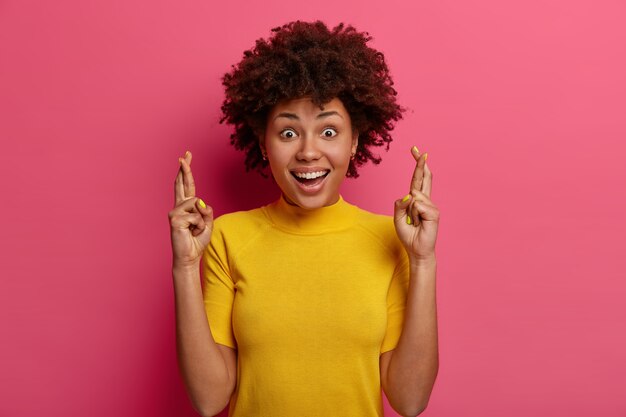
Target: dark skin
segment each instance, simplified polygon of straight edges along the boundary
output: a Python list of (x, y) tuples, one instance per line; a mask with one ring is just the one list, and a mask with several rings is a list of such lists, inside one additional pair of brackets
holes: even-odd
[[(396, 348), (380, 355), (381, 385), (392, 407), (402, 414), (413, 415), (420, 414), (426, 407), (438, 372), (438, 352), (435, 289), (436, 264), (435, 247), (439, 218), (438, 208), (431, 201), (432, 174), (426, 163), (427, 154), (420, 154), (416, 147), (411, 152), (416, 164), (410, 183), (410, 194), (395, 202), (394, 219), (396, 231), (410, 258), (410, 281), (403, 329)], [(180, 167), (175, 183), (175, 208), (170, 212), (175, 265), (196, 265), (209, 241), (213, 223), (213, 211), (195, 196), (195, 184), (191, 170), (191, 153), (187, 152), (185, 157), (179, 159)], [(231, 384), (234, 388), (236, 371), (236, 350), (222, 345), (218, 345), (228, 367)]]
[(435, 253), (435, 246), (437, 235), (439, 214), (435, 205), (430, 199), (432, 184), (432, 174), (426, 163), (427, 153), (420, 154), (417, 148), (413, 147), (410, 152), (417, 163), (412, 176), (407, 200), (396, 202), (395, 219), (395, 225), (397, 234), (411, 258), (422, 259), (433, 257)]
[[(173, 270), (178, 272), (179, 276), (194, 276), (188, 271), (193, 271), (197, 273), (202, 255), (209, 242), (213, 227), (213, 213), (212, 208), (206, 205), (196, 194), (195, 182), (190, 167), (192, 156), (188, 151), (183, 158), (179, 158), (180, 167), (176, 176), (174, 189), (175, 205), (168, 215), (171, 225), (171, 233), (173, 253)], [(237, 366), (237, 353), (236, 349), (216, 343), (218, 349), (226, 367), (227, 373), (227, 382), (212, 392), (219, 398), (222, 394), (217, 391), (231, 394), (234, 390), (236, 384)], [(180, 292), (185, 293), (184, 284)], [(193, 350), (193, 344), (186, 347)], [(206, 349), (205, 345), (198, 349)]]
[(426, 163), (427, 154), (420, 154), (417, 148), (413, 147), (411, 152), (416, 164), (410, 183), (410, 193), (402, 199), (396, 200), (394, 208), (394, 222), (397, 234), (407, 252), (410, 262), (410, 273), (403, 328), (396, 348), (380, 355), (381, 384), (390, 403), (395, 410), (404, 415), (417, 415), (425, 409), (432, 391), (438, 370), (438, 343), (436, 309), (436, 263), (435, 248), (439, 219), (439, 210), (430, 199), (432, 183), (432, 174)]
[(184, 158), (179, 158), (180, 167), (175, 182), (175, 207), (169, 214), (172, 230), (172, 242), (174, 257), (174, 264), (178, 266), (188, 266), (197, 264), (209, 242), (213, 226), (213, 211), (211, 207), (206, 205), (200, 198), (196, 197), (196, 189), (191, 167), (192, 154), (188, 151)]

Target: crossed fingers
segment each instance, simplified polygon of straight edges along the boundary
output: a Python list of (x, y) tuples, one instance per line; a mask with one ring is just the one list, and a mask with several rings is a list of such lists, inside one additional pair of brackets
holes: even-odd
[(407, 208), (407, 224), (412, 224), (417, 227), (421, 219), (416, 205), (418, 201), (420, 204), (433, 205), (430, 201), (430, 196), (432, 184), (432, 173), (426, 164), (427, 154), (420, 154), (418, 149), (414, 146), (411, 150), (411, 153), (416, 161), (416, 164), (413, 175), (411, 179), (410, 190), (410, 194), (413, 198), (413, 199)]
[(423, 193), (426, 197), (430, 198), (432, 183), (432, 173), (426, 164), (427, 154), (420, 154), (416, 146), (414, 146), (411, 151), (416, 163), (410, 186), (410, 194), (419, 200), (418, 192)]
[(190, 198), (195, 197), (195, 184), (190, 166), (192, 158), (192, 154), (187, 151), (184, 158), (179, 158), (180, 164), (181, 166), (175, 180), (175, 207), (183, 201)]

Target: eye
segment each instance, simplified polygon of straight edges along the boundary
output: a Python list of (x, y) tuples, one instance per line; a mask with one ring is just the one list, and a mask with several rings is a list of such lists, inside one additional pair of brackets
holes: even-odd
[(328, 127), (330, 128), (325, 128), (322, 133), (323, 136), (327, 138), (330, 138), (335, 136), (338, 134), (336, 130), (333, 128)]
[(297, 136), (296, 132), (292, 129), (290, 128), (288, 128), (281, 131), (280, 136), (289, 139), (293, 138)]

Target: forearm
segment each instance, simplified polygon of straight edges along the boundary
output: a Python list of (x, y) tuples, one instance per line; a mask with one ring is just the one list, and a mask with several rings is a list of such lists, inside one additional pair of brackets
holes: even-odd
[(197, 411), (204, 415), (211, 415), (214, 410), (216, 414), (223, 409), (230, 399), (228, 370), (224, 359), (211, 333), (204, 308), (199, 272), (197, 268), (193, 269), (173, 267), (173, 276), (175, 295), (176, 329), (177, 355), (179, 368), (191, 400)]
[(436, 261), (433, 256), (432, 260), (418, 262), (412, 261), (410, 268), (410, 277), (403, 328), (398, 344), (393, 353), (389, 363), (388, 373), (389, 399), (390, 403), (401, 410), (411, 410), (406, 414), (416, 415), (426, 408), (438, 371), (438, 341), (436, 295)]

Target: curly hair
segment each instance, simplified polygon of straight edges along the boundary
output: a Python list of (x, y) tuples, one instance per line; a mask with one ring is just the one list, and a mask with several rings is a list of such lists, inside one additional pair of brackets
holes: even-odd
[(371, 148), (385, 146), (387, 151), (392, 140), (390, 133), (406, 109), (396, 103), (396, 91), (383, 54), (365, 44), (372, 39), (368, 32), (358, 32), (353, 26), (340, 23), (331, 31), (322, 21), (304, 22), (298, 20), (272, 29), (273, 35), (267, 40), (258, 38), (254, 48), (245, 51), (243, 59), (221, 78), (226, 97), (221, 107), (223, 114), (220, 123), (226, 122), (235, 126), (235, 130), (230, 137), (230, 142), (236, 149), (245, 151), (246, 172), (255, 168), (264, 176), (263, 170), (268, 164), (262, 157), (258, 138), (265, 129), (268, 113), (281, 100), (310, 96), (313, 103), (323, 109), (323, 105), (336, 97), (341, 100), (351, 118), (353, 128), (359, 132), (357, 151), (348, 168), (347, 177), (358, 177), (357, 168), (369, 161), (379, 165), (381, 158), (372, 153)]

